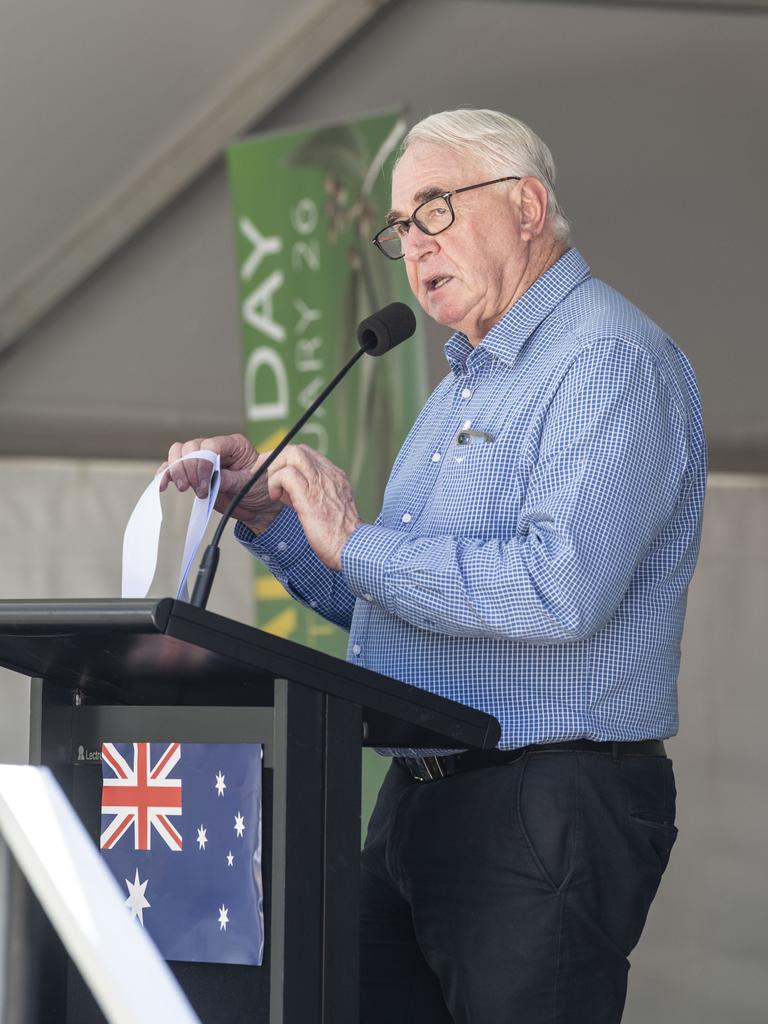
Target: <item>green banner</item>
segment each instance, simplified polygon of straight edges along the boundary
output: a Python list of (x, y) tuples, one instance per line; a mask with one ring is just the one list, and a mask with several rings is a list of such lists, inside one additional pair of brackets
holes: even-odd
[[(361, 319), (393, 300), (412, 300), (401, 262), (386, 261), (369, 242), (390, 206), (390, 169), (406, 124), (396, 112), (353, 121), (266, 135), (235, 143), (227, 152), (237, 243), (244, 365), (244, 397), (249, 437), (260, 450), (272, 449), (356, 348), (355, 329)], [(295, 439), (321, 451), (349, 474), (365, 521), (376, 517), (390, 468), (405, 434), (423, 402), (426, 381), (422, 333), (381, 359), (363, 358)], [(340, 656), (347, 650), (345, 634), (294, 602), (267, 572), (256, 563), (254, 583), (257, 625), (270, 632)]]

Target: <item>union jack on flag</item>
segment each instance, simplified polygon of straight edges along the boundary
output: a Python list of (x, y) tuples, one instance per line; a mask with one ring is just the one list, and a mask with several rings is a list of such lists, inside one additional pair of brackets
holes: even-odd
[(171, 850), (182, 852), (183, 844), (182, 836), (170, 821), (170, 817), (182, 814), (182, 780), (168, 777), (180, 760), (180, 746), (178, 742), (168, 744), (153, 766), (151, 759), (150, 743), (145, 742), (132, 743), (133, 751), (132, 759), (125, 758), (114, 743), (103, 743), (102, 748), (102, 764), (112, 769), (115, 778), (105, 778), (102, 790), (102, 815), (115, 815), (101, 834), (100, 848), (111, 849), (133, 828), (133, 849), (138, 850), (151, 850), (152, 833), (154, 829)]

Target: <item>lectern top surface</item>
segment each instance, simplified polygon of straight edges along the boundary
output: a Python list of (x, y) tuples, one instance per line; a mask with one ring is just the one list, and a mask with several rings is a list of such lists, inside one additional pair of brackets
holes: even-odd
[(98, 703), (239, 705), (271, 705), (274, 678), (283, 678), (363, 706), (364, 716), (380, 737), (370, 742), (414, 745), (414, 728), (445, 744), (489, 748), (498, 743), (499, 725), (492, 716), (305, 647), (167, 597), (159, 600), (116, 600), (0, 601), (0, 664), (23, 674), (43, 678), (71, 690), (80, 690), (88, 700)]

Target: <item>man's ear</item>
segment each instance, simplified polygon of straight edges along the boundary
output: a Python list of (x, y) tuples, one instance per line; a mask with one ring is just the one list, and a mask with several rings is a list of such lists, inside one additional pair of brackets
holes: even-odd
[(540, 180), (534, 177), (526, 177), (521, 180), (519, 190), (520, 214), (520, 233), (523, 241), (530, 241), (538, 237), (544, 231), (548, 207), (548, 194), (545, 186)]

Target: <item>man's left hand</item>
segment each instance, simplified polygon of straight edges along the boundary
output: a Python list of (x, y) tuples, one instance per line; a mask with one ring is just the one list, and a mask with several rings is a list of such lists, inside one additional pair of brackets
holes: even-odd
[(270, 498), (295, 508), (310, 546), (326, 566), (337, 571), (341, 569), (341, 552), (347, 540), (363, 521), (359, 515), (349, 479), (345, 473), (325, 457), (306, 445), (288, 445), (270, 468), (268, 486)]

